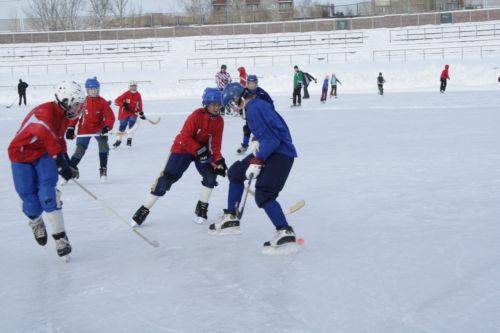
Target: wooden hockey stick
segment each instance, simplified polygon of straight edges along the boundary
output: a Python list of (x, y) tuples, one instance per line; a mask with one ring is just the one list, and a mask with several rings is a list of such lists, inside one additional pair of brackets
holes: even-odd
[[(302, 199), (300, 200), (291, 206), (290, 206), (285, 209), (284, 210), (285, 215), (288, 215), (293, 213), (299, 210), (305, 206), (305, 201), (306, 200)], [(255, 192), (250, 189), (247, 186), (248, 191), (251, 195), (255, 196)]]

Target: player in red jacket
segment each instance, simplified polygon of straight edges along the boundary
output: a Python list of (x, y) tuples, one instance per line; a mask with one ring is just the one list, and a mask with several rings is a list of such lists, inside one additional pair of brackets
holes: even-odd
[(240, 84), (244, 87), (246, 87), (247, 83), (247, 74), (245, 68), (242, 66), (237, 69), (239, 73)]
[(193, 160), (202, 178), (202, 190), (195, 211), (195, 223), (202, 223), (206, 221), (209, 198), (212, 190), (217, 184), (216, 179), (217, 175), (225, 177), (227, 168), (225, 161), (221, 153), (221, 147), (224, 123), (220, 115), (221, 99), (221, 91), (216, 88), (206, 88), (203, 95), (203, 107), (196, 109), (186, 120), (181, 131), (175, 139), (165, 166), (159, 177), (153, 185), (150, 193), (143, 204), (134, 215), (133, 219), (137, 225), (141, 225), (158, 199), (166, 193), (176, 181), (180, 179)]
[(107, 101), (103, 98), (99, 96), (100, 82), (95, 77), (90, 79), (86, 80), (85, 86), (87, 93), (85, 108), (80, 118), (70, 121), (66, 134), (66, 139), (73, 140), (75, 137), (75, 128), (78, 123), (78, 135), (86, 135), (77, 138), (76, 145), (76, 149), (70, 161), (70, 165), (75, 169), (78, 170), (77, 166), (83, 157), (88, 147), (91, 138), (90, 134), (95, 134), (99, 149), (100, 169), (100, 176), (102, 181), (107, 181), (107, 164), (109, 152), (108, 138), (107, 133), (113, 128), (115, 120), (114, 114)]
[(450, 80), (449, 73), (448, 74), (449, 65), (445, 65), (445, 69), (442, 72), (440, 78), (440, 93), (444, 93), (446, 89), (447, 84), (447, 80)]
[[(129, 84), (129, 90), (124, 93), (115, 99), (115, 104), (119, 107), (118, 120), (120, 121), (119, 132), (125, 132), (128, 126), (129, 129), (133, 127), (136, 122), (138, 115), (141, 119), (145, 119), (143, 111), (142, 98), (140, 94), (137, 89), (137, 82), (132, 80)], [(124, 135), (119, 135), (117, 141), (113, 145), (116, 149), (121, 143), (121, 137)], [(132, 137), (127, 137), (127, 146), (131, 147), (132, 143)]]
[(42, 246), (47, 243), (47, 232), (41, 214), (45, 212), (45, 216), (52, 228), (52, 235), (55, 240), (58, 256), (66, 256), (72, 251), (65, 230), (59, 191), (56, 188), (58, 177), (58, 166), (60, 169), (59, 173), (66, 181), (76, 176), (70, 166), (64, 137), (69, 120), (76, 119), (80, 115), (85, 99), (83, 91), (77, 83), (70, 81), (64, 81), (56, 87), (55, 96), (55, 101), (42, 104), (31, 111), (26, 117), (8, 148), (9, 158), (12, 164), (12, 172), (15, 189), (22, 201), (23, 213), (29, 218), (31, 227), (36, 241)]

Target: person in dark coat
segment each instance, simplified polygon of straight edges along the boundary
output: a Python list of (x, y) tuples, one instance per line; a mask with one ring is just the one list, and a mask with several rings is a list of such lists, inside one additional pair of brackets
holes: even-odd
[(22, 79), (19, 79), (19, 83), (17, 87), (19, 96), (19, 106), (21, 106), (22, 99), (24, 99), (24, 103), (25, 107), (27, 105), (26, 98), (26, 90), (28, 86), (28, 84), (27, 83), (22, 81)]
[(311, 74), (304, 72), (303, 73), (303, 82), (304, 90), (303, 99), (308, 99), (310, 98), (308, 90), (308, 86), (311, 81), (317, 82), (316, 78), (314, 78)]

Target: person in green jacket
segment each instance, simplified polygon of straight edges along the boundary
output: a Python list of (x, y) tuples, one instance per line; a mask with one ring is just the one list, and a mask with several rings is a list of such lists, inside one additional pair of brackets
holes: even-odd
[[(294, 72), (293, 101), (293, 106), (300, 106), (301, 104), (301, 90), (303, 82), (303, 72), (299, 70), (298, 66), (296, 64), (294, 67), (295, 74)], [(297, 96), (298, 98), (298, 105), (297, 102)]]

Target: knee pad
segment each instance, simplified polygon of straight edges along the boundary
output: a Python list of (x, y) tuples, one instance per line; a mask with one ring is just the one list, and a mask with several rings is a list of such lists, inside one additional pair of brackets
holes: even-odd
[(75, 153), (74, 153), (72, 158), (75, 158), (79, 160), (83, 157), (86, 151), (87, 147), (83, 145), (77, 145), (76, 148)]
[(246, 123), (243, 127), (243, 130), (244, 136), (250, 136), (251, 134), (251, 132), (248, 125)]
[(275, 200), (277, 198), (277, 194), (263, 191), (257, 188), (256, 187), (255, 194), (255, 201), (258, 207), (261, 208), (268, 202), (271, 200)]
[(204, 177), (201, 183), (202, 183), (202, 185), (208, 188), (212, 189), (219, 184), (217, 183), (216, 179), (216, 175), (213, 176), (208, 177)]
[(227, 174), (228, 178), (229, 181), (233, 183), (240, 183), (245, 181), (246, 180), (245, 171), (246, 173), (246, 168), (242, 162), (240, 161), (236, 161), (229, 169)]
[(178, 180), (171, 177), (170, 177), (166, 175), (161, 175), (156, 181), (153, 185), (151, 189), (151, 194), (158, 196), (163, 196), (168, 191), (169, 191), (173, 183), (174, 183)]
[[(44, 190), (40, 189), (39, 196), (41, 206), (45, 212), (51, 212), (55, 210), (60, 208), (62, 204), (60, 200), (60, 199), (58, 199), (57, 191), (54, 189), (50, 189)], [(60, 198), (60, 194), (59, 197)]]
[(43, 211), (43, 209), (40, 204), (40, 202), (37, 196), (33, 194), (31, 195), (21, 196), (22, 202), (22, 209), (23, 213), (31, 219), (34, 217), (37, 217), (41, 215)]

